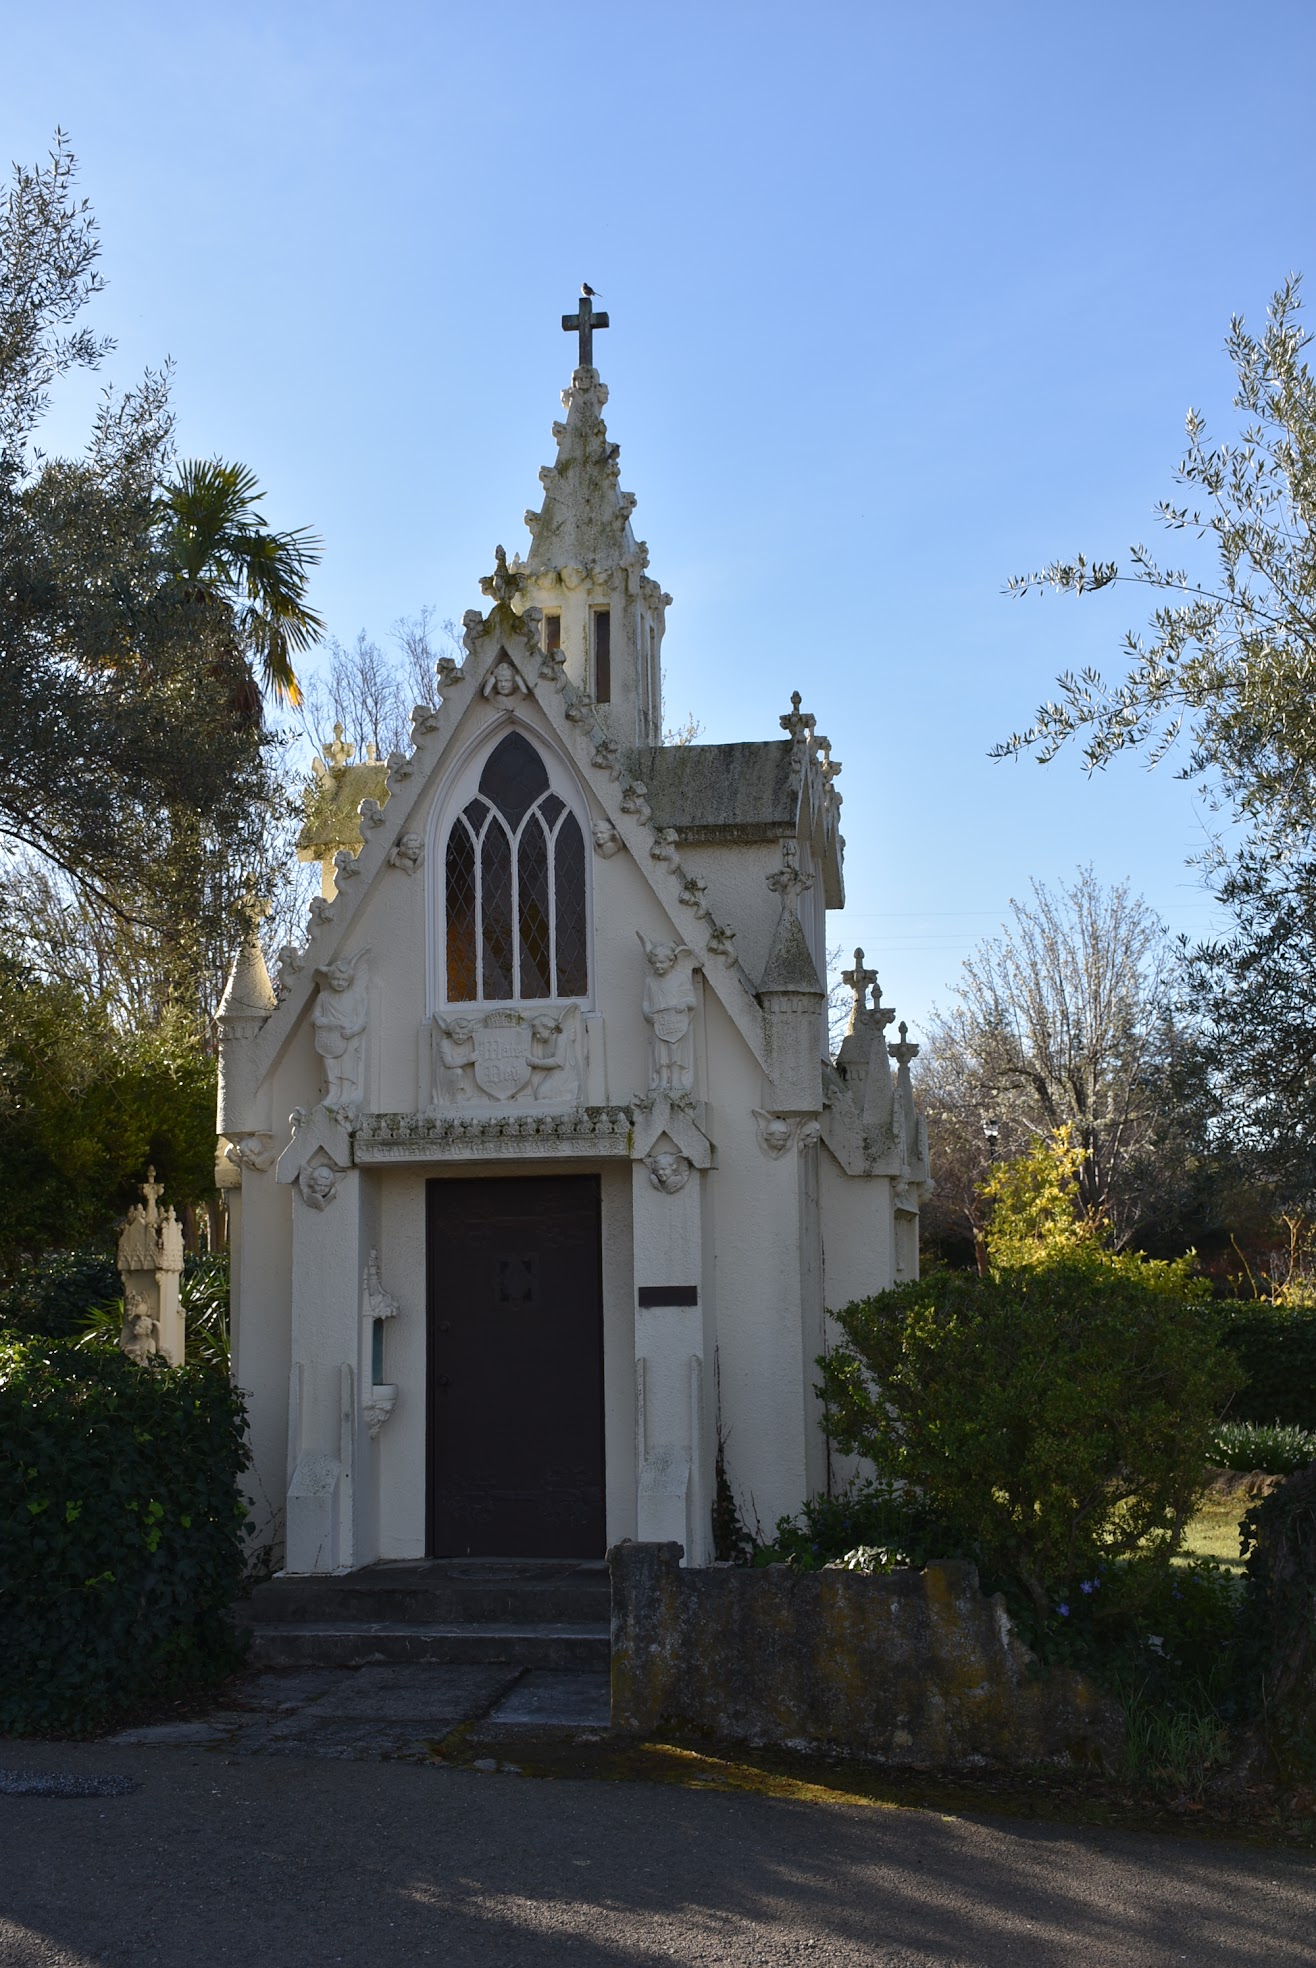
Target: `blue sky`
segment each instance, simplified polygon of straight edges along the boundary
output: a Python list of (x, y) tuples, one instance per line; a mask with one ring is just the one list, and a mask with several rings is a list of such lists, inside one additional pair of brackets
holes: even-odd
[[(651, 569), (675, 597), (667, 640), (668, 717), (696, 713), (709, 740), (769, 736), (797, 686), (843, 760), (849, 903), (831, 937), (876, 959), (885, 994), (915, 1026), (1031, 878), (1064, 880), (1089, 859), (1105, 880), (1129, 878), (1177, 931), (1205, 930), (1211, 909), (1184, 860), (1204, 842), (1203, 814), (1185, 786), (1129, 761), (1088, 782), (1075, 763), (992, 765), (987, 747), (1026, 719), (1060, 667), (1117, 663), (1120, 632), (1145, 618), (1136, 592), (1010, 602), (1000, 592), (1009, 575), (1078, 548), (1109, 557), (1152, 535), (1191, 403), (1226, 423), (1231, 379), (1221, 344), (1233, 311), (1256, 321), (1290, 269), (1316, 271), (1309, 112), (1316, 9), (1276, 0), (1252, 21), (1215, 0), (1104, 4), (653, 4), (251, 4), (207, 7), (73, 0), (51, 15), (9, 10), (0, 100), (6, 155), (31, 161), (65, 125), (102, 224), (107, 287), (94, 320), (120, 344), (107, 372), (118, 381), (172, 356), (181, 450), (243, 459), (261, 474), (274, 524), (312, 523), (326, 540), (313, 598), (345, 641), (428, 604), (459, 618), (500, 542), (518, 549), (572, 355), (557, 320), (587, 277), (614, 323), (596, 347)], [(78, 441), (95, 386), (65, 389), (46, 431), (52, 449)]]

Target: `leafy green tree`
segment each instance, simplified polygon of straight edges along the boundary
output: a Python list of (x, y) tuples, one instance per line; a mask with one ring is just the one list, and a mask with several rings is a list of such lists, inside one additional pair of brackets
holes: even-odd
[(996, 1164), (981, 1191), (988, 1216), (983, 1240), (990, 1274), (1000, 1275), (1025, 1269), (1061, 1265), (1111, 1270), (1182, 1299), (1202, 1300), (1210, 1296), (1209, 1284), (1198, 1276), (1194, 1251), (1170, 1260), (1148, 1258), (1133, 1250), (1115, 1251), (1108, 1221), (1083, 1201), (1084, 1151), (1073, 1142), (1071, 1129), (1065, 1126), (1049, 1138), (1033, 1142), (1027, 1152)]
[(0, 1274), (52, 1248), (108, 1247), (115, 1222), (133, 1201), (145, 1167), (153, 1161), (179, 1209), (204, 1205), (213, 1194), (215, 1062), (211, 1049), (198, 1043), (195, 1022), (178, 1007), (140, 1029), (123, 1029), (105, 1006), (87, 998), (73, 984), (41, 979), (0, 957), (0, 1187), (8, 1200), (0, 1224)]
[(1301, 325), (1300, 282), (1293, 276), (1275, 293), (1260, 336), (1235, 316), (1226, 343), (1239, 383), (1233, 403), (1245, 420), (1236, 438), (1213, 442), (1198, 410), (1187, 413), (1187, 448), (1174, 476), (1187, 499), (1160, 501), (1156, 515), (1167, 530), (1194, 535), (1206, 550), (1196, 566), (1164, 564), (1142, 544), (1131, 546), (1127, 565), (1077, 556), (1010, 581), (1009, 592), (1019, 596), (1047, 587), (1079, 595), (1130, 582), (1165, 598), (1154, 606), (1150, 635), (1126, 634), (1127, 675), (1113, 687), (1094, 671), (1061, 674), (1058, 700), (1041, 705), (1031, 726), (996, 747), (998, 756), (1030, 751), (1044, 761), (1070, 740), (1080, 740), (1086, 766), (1097, 769), (1121, 752), (1140, 748), (1159, 761), (1187, 727), (1184, 775), (1208, 778), (1245, 821), (1307, 834), (1316, 820), (1316, 721), (1310, 712), (1310, 680), (1316, 652), (1316, 383), (1302, 354), (1310, 339)]
[(210, 834), (232, 860), (243, 861), (279, 791), (271, 770), (271, 741), (258, 722), (232, 717), (250, 675), (231, 609), (179, 607), (162, 494), (171, 465), (172, 421), (165, 374), (148, 374), (134, 390), (102, 399), (85, 454), (75, 459), (44, 458), (33, 442), (53, 384), (73, 369), (98, 367), (112, 344), (73, 323), (101, 286), (95, 218), (73, 191), (76, 163), (59, 136), (46, 165), (17, 169), (0, 210), (0, 713), (9, 737), (0, 766), (0, 845), (36, 852), (105, 906), (161, 923), (174, 918), (179, 868), (195, 859), (198, 828)]
[[(298, 705), (302, 693), (293, 665), (293, 654), (314, 646), (323, 634), (324, 622), (306, 601), (310, 571), (320, 560), (320, 540), (306, 527), (280, 532), (269, 528), (257, 505), (263, 496), (249, 467), (217, 460), (179, 462), (162, 491), (166, 519), (163, 550), (183, 607), (191, 611), (219, 608), (232, 626), (239, 646), (257, 666), (262, 684), (278, 701)], [(260, 717), (259, 691), (250, 710)]]
[(1149, 590), (1154, 604), (1148, 633), (1125, 636), (1126, 675), (1113, 685), (1092, 670), (1060, 675), (1058, 698), (1039, 707), (1032, 724), (996, 748), (998, 756), (1030, 751), (1043, 762), (1074, 741), (1089, 771), (1130, 749), (1156, 764), (1176, 747), (1182, 776), (1198, 781), (1241, 831), (1234, 842), (1217, 841), (1204, 858), (1204, 871), (1235, 923), (1232, 933), (1186, 953), (1186, 1006), (1202, 1027), (1196, 1099), (1206, 1092), (1212, 1149), (1234, 1168), (1227, 1180), (1268, 1188), (1277, 1203), (1308, 1202), (1316, 1191), (1316, 713), (1316, 380), (1306, 359), (1300, 284), (1293, 276), (1275, 294), (1260, 334), (1235, 317), (1225, 344), (1236, 370), (1237, 435), (1214, 441), (1200, 412), (1188, 412), (1186, 450), (1174, 476), (1181, 494), (1157, 505), (1162, 525), (1183, 539), (1190, 559), (1170, 565), (1136, 544), (1124, 563), (1079, 555), (1010, 582), (1016, 596), (1046, 588), (1081, 595), (1128, 583)]

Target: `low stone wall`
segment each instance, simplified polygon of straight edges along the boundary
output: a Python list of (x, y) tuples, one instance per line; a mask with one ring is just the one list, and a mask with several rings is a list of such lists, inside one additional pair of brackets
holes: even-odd
[(786, 1567), (681, 1569), (681, 1545), (627, 1542), (608, 1552), (612, 1586), (612, 1726), (623, 1733), (649, 1734), (662, 1727), (685, 1729), (732, 1741), (836, 1747), (891, 1763), (949, 1767), (989, 1763), (1113, 1767), (1124, 1735), (1119, 1704), (1074, 1670), (1052, 1669), (1041, 1676), (1008, 1617), (1002, 1596), (984, 1597), (973, 1565), (949, 1561), (872, 1577), (837, 1569), (805, 1574)]

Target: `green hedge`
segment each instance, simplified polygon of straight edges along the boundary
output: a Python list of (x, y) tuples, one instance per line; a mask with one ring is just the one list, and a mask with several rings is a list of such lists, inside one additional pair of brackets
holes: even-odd
[(225, 1375), (210, 1367), (140, 1366), (113, 1348), (78, 1349), (65, 1342), (0, 1341), (0, 1602), (4, 1639), (0, 1652), (0, 1733), (82, 1733), (104, 1725), (143, 1700), (206, 1685), (233, 1670), (242, 1654), (227, 1612), (241, 1588), (245, 1526), (235, 1481), (249, 1460), (244, 1403)]
[(1219, 1337), (1241, 1365), (1247, 1382), (1228, 1404), (1229, 1420), (1316, 1429), (1316, 1309), (1278, 1307), (1259, 1301), (1222, 1302), (1213, 1307), (1220, 1321)]
[(71, 1338), (79, 1333), (90, 1310), (119, 1298), (123, 1287), (112, 1255), (85, 1251), (54, 1251), (22, 1267), (9, 1284), (0, 1289), (0, 1329), (27, 1336)]

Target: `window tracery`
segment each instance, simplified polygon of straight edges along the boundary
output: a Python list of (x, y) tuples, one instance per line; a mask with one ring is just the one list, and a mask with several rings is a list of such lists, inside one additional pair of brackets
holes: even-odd
[(513, 730), (496, 745), (483, 766), (476, 793), (451, 822), (444, 858), (446, 1000), (451, 1003), (583, 997), (588, 994), (587, 891), (584, 837), (578, 817), (552, 787), (543, 759), (523, 734)]

